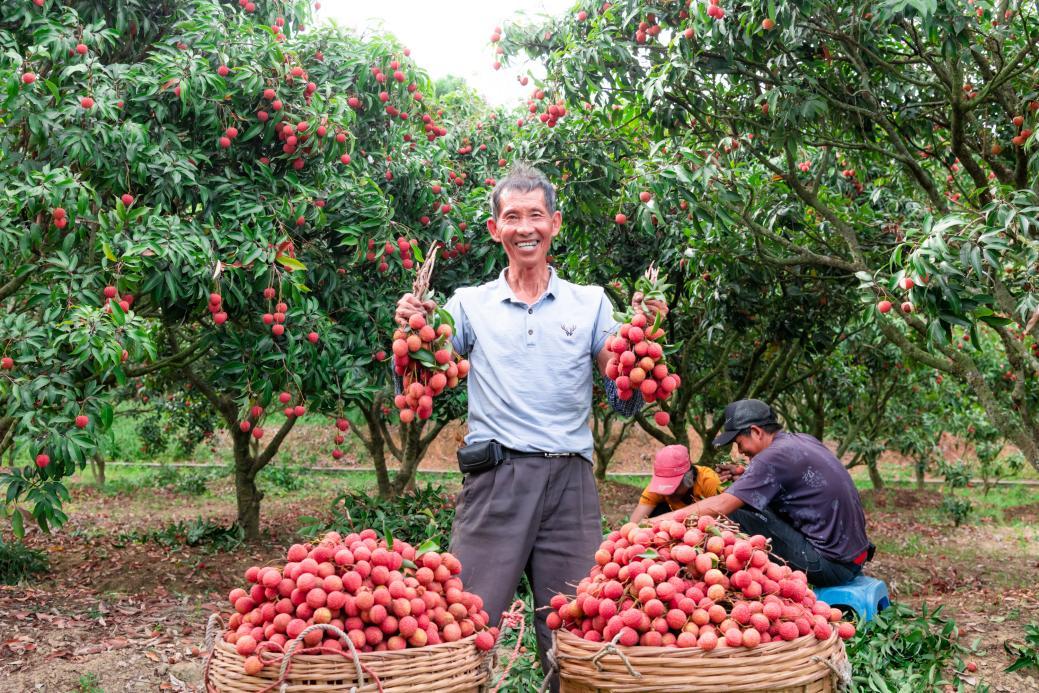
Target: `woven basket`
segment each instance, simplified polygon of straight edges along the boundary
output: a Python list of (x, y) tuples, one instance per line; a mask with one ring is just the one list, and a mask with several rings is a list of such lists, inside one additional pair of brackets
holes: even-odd
[(489, 677), (487, 660), (475, 646), (475, 635), (455, 642), (401, 650), (366, 653), (320, 654), (296, 654), (291, 642), (285, 656), (268, 653), (263, 655), (265, 660), (273, 660), (256, 677), (244, 674), (244, 657), (238, 654), (233, 646), (217, 637), (207, 663), (206, 684), (208, 693), (256, 693), (263, 690), (272, 693), (314, 693), (335, 691), (345, 693), (477, 693)]
[(658, 691), (670, 693), (716, 693), (720, 691), (752, 693), (830, 693), (840, 690), (850, 679), (850, 668), (842, 641), (834, 634), (823, 642), (810, 635), (790, 641), (775, 641), (753, 648), (725, 648), (706, 652), (698, 648), (626, 647), (587, 641), (561, 629), (555, 633), (555, 656), (560, 672), (560, 693), (646, 693)]

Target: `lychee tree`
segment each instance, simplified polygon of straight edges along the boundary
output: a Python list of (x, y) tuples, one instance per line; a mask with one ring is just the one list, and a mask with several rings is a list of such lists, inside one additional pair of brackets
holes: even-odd
[[(659, 443), (689, 445), (690, 428), (705, 441), (714, 437), (723, 422), (716, 415), (732, 400), (749, 397), (773, 399), (821, 368), (826, 354), (836, 348), (855, 297), (851, 286), (830, 270), (807, 269), (799, 273), (783, 272), (735, 238), (722, 235), (726, 220), (699, 205), (691, 191), (685, 190), (657, 144), (669, 135), (633, 110), (594, 109), (590, 103), (572, 102), (572, 110), (554, 124), (525, 117), (517, 137), (519, 154), (539, 162), (557, 183), (565, 226), (554, 245), (555, 262), (568, 277), (605, 286), (616, 306), (626, 306), (634, 294), (637, 282), (651, 263), (666, 275), (665, 294), (671, 310), (664, 324), (669, 350), (666, 362), (682, 383), (672, 396), (635, 416), (636, 423)], [(537, 88), (530, 93), (528, 112), (558, 106), (557, 90)], [(603, 419), (611, 414), (596, 411), (593, 429), (603, 444), (598, 456), (611, 450)], [(700, 462), (712, 464), (719, 451), (706, 445)], [(657, 421), (659, 411), (667, 415), (663, 426)]]
[[(523, 50), (546, 63), (549, 83), (571, 103), (585, 103), (616, 125), (644, 122), (657, 138), (642, 166), (668, 172), (698, 214), (709, 216), (716, 225), (701, 237), (719, 248), (734, 240), (778, 268), (795, 273), (811, 266), (858, 285), (863, 308), (859, 319), (876, 323), (884, 337), (911, 359), (970, 386), (993, 424), (1039, 469), (1039, 423), (1034, 416), (1039, 398), (1039, 359), (1034, 348), (1039, 312), (1036, 289), (1039, 159), (1034, 154), (1039, 103), (1039, 8), (1033, 3), (966, 4), (950, 0), (838, 6), (821, 1), (669, 4), (624, 0), (608, 3), (583, 3), (570, 14), (542, 25), (506, 25), (500, 42), (507, 60)], [(972, 332), (971, 348), (959, 350), (951, 340), (955, 328)], [(993, 371), (984, 367), (980, 348), (990, 349), (1004, 367)]]
[[(426, 104), (430, 83), (395, 40), (378, 36), (359, 38), (332, 24), (317, 25), (306, 3), (191, 0), (149, 10), (109, 3), (3, 3), (1, 82), (8, 85), (3, 119), (3, 221), (5, 329), (0, 347), (13, 364), (0, 372), (4, 441), (20, 440), (24, 455), (47, 454), (47, 465), (17, 467), (3, 477), (9, 506), (27, 501), (44, 526), (61, 523), (62, 478), (83, 466), (113, 415), (111, 390), (131, 378), (161, 372), (171, 387), (189, 386), (208, 401), (232, 437), (239, 523), (249, 539), (258, 536), (261, 493), (255, 481), (306, 413), (329, 416), (329, 450), (334, 455), (358, 406), (388, 386), (376, 353), (388, 343), (393, 304), (409, 283), (415, 265), (432, 242), (461, 235), (431, 183), (461, 175), (452, 159), (467, 145), (444, 125), (451, 116)], [(276, 430), (264, 430), (265, 417), (278, 408), (287, 416)], [(90, 417), (85, 431), (74, 427), (81, 411)]]

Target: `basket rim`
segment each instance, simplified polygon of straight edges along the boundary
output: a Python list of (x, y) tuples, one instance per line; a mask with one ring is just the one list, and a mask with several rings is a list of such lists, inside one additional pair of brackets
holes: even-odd
[[(405, 656), (409, 653), (434, 653), (439, 650), (456, 649), (470, 645), (478, 651), (480, 658), (487, 655), (475, 647), (476, 633), (456, 641), (418, 647), (408, 647), (401, 650), (391, 650), (367, 652), (358, 651), (357, 656), (362, 662), (371, 661), (392, 657), (397, 658)], [(226, 642), (222, 637), (215, 640), (214, 649), (218, 648), (229, 654), (245, 659), (243, 655), (239, 654), (233, 644)], [(323, 658), (344, 658), (338, 653), (327, 652), (323, 653), (301, 653), (293, 656), (294, 659)], [(264, 650), (274, 655), (283, 655), (287, 652), (274, 650)], [(345, 660), (352, 660), (349, 650), (344, 650)]]
[[(697, 647), (682, 648), (676, 647), (627, 646), (613, 645), (617, 650), (628, 656), (650, 656), (655, 657), (664, 656), (688, 658), (741, 658), (769, 654), (774, 654), (801, 649), (813, 643), (829, 646), (839, 637), (834, 629), (827, 640), (819, 640), (811, 633), (789, 641), (784, 640), (772, 641), (752, 648), (736, 647), (729, 647), (706, 651)], [(586, 640), (564, 629), (560, 629), (555, 632), (556, 637), (568, 645), (590, 650), (603, 650), (609, 643)]]

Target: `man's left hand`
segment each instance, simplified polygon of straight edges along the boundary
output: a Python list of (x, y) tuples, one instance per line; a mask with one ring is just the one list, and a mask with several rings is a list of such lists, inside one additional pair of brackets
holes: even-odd
[(637, 313), (642, 312), (646, 313), (648, 318), (651, 322), (655, 320), (658, 313), (663, 319), (667, 316), (669, 309), (665, 301), (656, 299), (645, 299), (643, 292), (635, 292), (632, 298), (632, 306)]

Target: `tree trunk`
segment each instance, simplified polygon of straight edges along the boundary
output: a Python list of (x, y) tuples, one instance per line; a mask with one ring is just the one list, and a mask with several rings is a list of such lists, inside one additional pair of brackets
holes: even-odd
[(96, 486), (99, 488), (103, 488), (105, 484), (105, 458), (99, 453), (95, 453), (91, 461), (91, 466)]
[(237, 507), (237, 521), (242, 530), (247, 541), (256, 541), (260, 538), (259, 525), (260, 507), (263, 495), (257, 486), (255, 480), (255, 474), (252, 470), (254, 460), (247, 450), (243, 456), (240, 450), (236, 449), (235, 460), (235, 484)]
[(916, 491), (924, 491), (924, 485), (927, 462), (926, 458), (918, 457), (916, 461), (915, 469), (916, 473)]
[(869, 455), (866, 461), (870, 480), (872, 485), (875, 490), (883, 490), (884, 486), (883, 480), (879, 472), (876, 455)]

